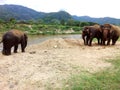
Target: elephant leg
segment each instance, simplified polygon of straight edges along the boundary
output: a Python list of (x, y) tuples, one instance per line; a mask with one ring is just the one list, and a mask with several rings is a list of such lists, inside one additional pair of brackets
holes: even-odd
[(85, 35), (82, 35), (82, 38), (84, 42), (84, 45), (86, 45)]
[(86, 45), (86, 41), (84, 37), (83, 39), (84, 41), (84, 45)]
[(97, 38), (98, 42), (98, 44), (100, 44), (100, 40), (101, 39)]
[(103, 45), (105, 45), (105, 40), (103, 40)]
[(87, 36), (86, 39), (86, 45), (90, 44), (89, 43), (90, 37)]
[(14, 53), (17, 53), (18, 45), (15, 45), (14, 48)]
[(8, 49), (8, 52), (10, 56), (11, 54), (11, 49), (12, 48)]
[(90, 38), (88, 45), (91, 46), (92, 44), (92, 42), (93, 38)]
[(24, 40), (21, 44), (21, 48), (22, 52), (25, 52), (25, 48), (26, 46)]
[(112, 39), (112, 45), (116, 45), (115, 44), (119, 37), (116, 37)]
[(108, 39), (107, 44), (108, 45), (110, 45), (110, 39)]
[(88, 45), (88, 37), (86, 35), (84, 38), (84, 45)]
[(100, 45), (102, 45), (102, 41), (103, 41), (101, 37), (100, 39)]

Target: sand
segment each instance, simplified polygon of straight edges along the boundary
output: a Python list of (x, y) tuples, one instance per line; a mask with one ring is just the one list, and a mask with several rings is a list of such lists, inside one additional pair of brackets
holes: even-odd
[(45, 41), (41, 43), (36, 44), (27, 46), (26, 51), (25, 53), (21, 53), (21, 50), (18, 51), (18, 53), (13, 53), (9, 56), (5, 56), (0, 53), (0, 90), (49, 90), (49, 86), (50, 87), (54, 90), (59, 90), (61, 89), (63, 85), (63, 81), (68, 79), (71, 75), (76, 74), (78, 74), (84, 71), (89, 71), (87, 72), (93, 73), (98, 72), (112, 66), (111, 63), (106, 62), (105, 59), (110, 59), (115, 57), (120, 54), (120, 42), (117, 42), (117, 44), (113, 46), (100, 46), (93, 42), (93, 46), (87, 46), (83, 45), (83, 40), (81, 39), (69, 39), (57, 38), (55, 39), (50, 39)]

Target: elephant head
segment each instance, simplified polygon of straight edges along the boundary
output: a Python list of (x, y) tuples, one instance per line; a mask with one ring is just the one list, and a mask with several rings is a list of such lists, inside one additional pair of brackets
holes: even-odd
[(84, 44), (87, 45), (88, 45), (89, 33), (90, 33), (89, 26), (85, 26), (82, 32), (82, 37), (84, 41)]
[(111, 29), (111, 25), (109, 24), (105, 24), (101, 26), (102, 31), (103, 35), (102, 40), (103, 40), (102, 44), (105, 45), (105, 41), (107, 41), (107, 45), (111, 44), (110, 43), (110, 37)]
[(2, 51), (2, 54), (7, 55), (11, 55), (11, 49), (5, 49), (5, 47)]

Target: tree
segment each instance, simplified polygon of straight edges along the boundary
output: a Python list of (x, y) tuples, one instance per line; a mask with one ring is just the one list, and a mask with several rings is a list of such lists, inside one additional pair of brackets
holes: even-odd
[(15, 18), (10, 18), (8, 22), (7, 21), (7, 25), (8, 29), (11, 29), (15, 28), (16, 22), (17, 22)]
[(52, 24), (59, 25), (60, 23), (60, 21), (56, 19), (52, 19), (51, 22)]
[(61, 22), (60, 23), (61, 25), (65, 25), (65, 20), (63, 19), (59, 21)]
[(87, 22), (81, 22), (80, 25), (82, 27), (91, 25)]
[(73, 19), (69, 19), (67, 22), (67, 25), (70, 26), (74, 26), (74, 20)]
[(4, 20), (0, 19), (0, 24), (4, 23)]

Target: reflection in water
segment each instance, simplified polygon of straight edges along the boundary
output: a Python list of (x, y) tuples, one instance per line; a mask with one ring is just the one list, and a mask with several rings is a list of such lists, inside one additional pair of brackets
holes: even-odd
[[(47, 35), (34, 35), (28, 36), (28, 45), (40, 43), (46, 40), (54, 38), (73, 38), (77, 39), (81, 38), (81, 37), (80, 33), (79, 35), (52, 35), (54, 36), (49, 35), (45, 36)], [(2, 49), (2, 44), (0, 44), (0, 52)], [(0, 37), (1, 37), (1, 36), (0, 35)]]

